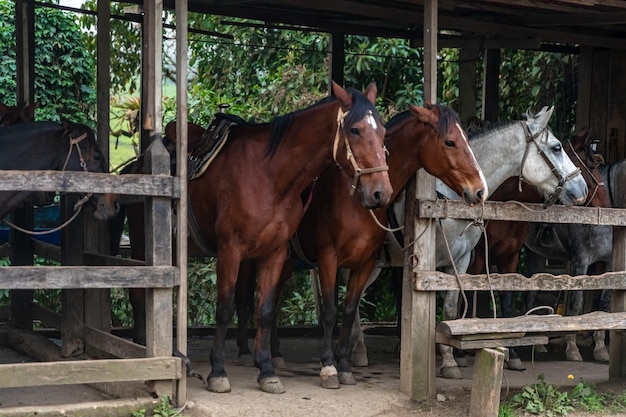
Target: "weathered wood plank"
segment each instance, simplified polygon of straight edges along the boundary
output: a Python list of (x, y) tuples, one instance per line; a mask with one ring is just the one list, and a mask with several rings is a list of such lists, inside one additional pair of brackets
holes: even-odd
[(436, 327), (436, 331), (449, 336), (474, 335), (497, 333), (517, 333), (521, 332), (532, 333), (555, 333), (600, 330), (609, 330), (626, 329), (626, 312), (610, 313), (598, 311), (577, 316), (541, 315), (533, 315), (508, 318), (476, 318), (442, 321)]
[(549, 337), (544, 335), (539, 335), (527, 336), (516, 338), (485, 339), (477, 340), (460, 340), (454, 337), (437, 332), (436, 335), (436, 342), (442, 344), (448, 345), (458, 349), (467, 350), (471, 350), (487, 348), (506, 347), (530, 346), (542, 344), (544, 345), (549, 343)]
[(111, 193), (133, 195), (156, 196), (180, 198), (180, 182), (170, 175), (146, 175), (140, 174), (114, 175), (102, 173), (69, 172), (51, 171), (32, 171), (0, 170), (0, 191), (17, 191), (21, 190), (44, 191)]
[(83, 254), (84, 260), (86, 265), (97, 266), (97, 265), (116, 266), (147, 266), (145, 261), (128, 258), (124, 258), (119, 256), (104, 255), (96, 253), (89, 253), (87, 252)]
[(469, 417), (497, 417), (500, 403), (500, 396), (503, 373), (503, 367), (506, 349), (501, 348), (497, 349), (482, 349), (476, 353), (474, 366), (473, 379), (474, 383), (471, 391)]
[(4, 388), (30, 386), (80, 384), (87, 383), (178, 379), (183, 376), (181, 359), (173, 357), (157, 357), (155, 358), (120, 359), (113, 359), (35, 363), (5, 364), (0, 364), (0, 387)]
[(422, 218), (447, 218), (447, 217), (472, 220), (481, 218), (485, 220), (495, 219), (500, 220), (509, 220), (530, 222), (567, 223), (622, 226), (626, 226), (626, 215), (624, 209), (589, 207), (567, 207), (559, 205), (554, 205), (544, 209), (541, 204), (536, 204), (512, 202), (502, 202), (488, 201), (481, 205), (471, 207), (458, 200), (447, 200), (443, 199), (431, 200), (422, 199), (417, 202), (418, 206), (417, 217)]
[[(626, 289), (626, 270), (617, 272), (607, 272), (600, 275), (585, 276), (554, 275), (547, 273), (538, 273), (529, 278), (517, 273), (501, 274), (495, 273), (490, 275), (490, 281), (485, 274), (475, 275), (463, 274), (458, 276), (464, 291), (475, 290), (484, 290), (539, 291), (584, 290), (619, 289)], [(460, 288), (456, 276), (437, 271), (415, 271), (413, 275), (414, 279), (414, 290), (421, 291), (432, 291), (455, 290)]]
[(177, 268), (173, 266), (152, 266), (136, 267), (114, 266), (51, 266), (41, 267), (19, 266), (11, 266), (9, 267), (0, 267), (0, 288), (15, 289), (59, 289), (82, 288), (124, 288), (137, 287), (172, 288), (178, 284), (180, 278)]

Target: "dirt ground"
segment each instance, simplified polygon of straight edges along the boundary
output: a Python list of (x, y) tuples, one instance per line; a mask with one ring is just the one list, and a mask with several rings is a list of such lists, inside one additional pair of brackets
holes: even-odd
[[(370, 366), (353, 369), (357, 386), (343, 386), (337, 390), (325, 390), (319, 386), (319, 337), (282, 339), (281, 350), (285, 356), (286, 367), (278, 372), (287, 393), (274, 395), (261, 392), (256, 381), (257, 368), (238, 366), (236, 358), (236, 345), (234, 340), (227, 340), (227, 371), (230, 377), (232, 392), (227, 394), (210, 393), (199, 379), (188, 378), (188, 398), (181, 415), (191, 417), (284, 417), (314, 415), (318, 417), (354, 416), (365, 417), (427, 417), (431, 416), (452, 417), (468, 416), (473, 356), (468, 356), (469, 367), (462, 369), (464, 380), (447, 380), (436, 377), (438, 399), (414, 403), (405, 395), (399, 392), (399, 355), (396, 350), (399, 339), (392, 336), (368, 335), (366, 341), (369, 351)], [(590, 361), (590, 348), (583, 347), (582, 352), (586, 362), (576, 363), (562, 361), (562, 345), (550, 345), (551, 353), (536, 358), (534, 364), (530, 360), (530, 350), (518, 351), (528, 369), (524, 372), (505, 370), (502, 398), (510, 397), (521, 388), (535, 381), (538, 375), (543, 373), (547, 383), (565, 387), (572, 386), (581, 380), (596, 384), (601, 391), (622, 392), (626, 387), (626, 382), (608, 384), (608, 368), (606, 364)], [(0, 389), (0, 417), (30, 416), (75, 415), (61, 404), (78, 403), (84, 408), (94, 407), (102, 401), (110, 398), (93, 387), (76, 386)], [(206, 377), (209, 371), (208, 354), (212, 341), (209, 337), (190, 341), (188, 348), (193, 370)], [(2, 349), (0, 355), (5, 362), (32, 360), (7, 349)], [(141, 399), (141, 385), (135, 385), (129, 398)], [(588, 417), (592, 415), (583, 413), (569, 413), (573, 417)], [(567, 379), (568, 373), (576, 376), (572, 382)], [(95, 412), (82, 415), (96, 416)], [(30, 406), (26, 414), (24, 406)]]

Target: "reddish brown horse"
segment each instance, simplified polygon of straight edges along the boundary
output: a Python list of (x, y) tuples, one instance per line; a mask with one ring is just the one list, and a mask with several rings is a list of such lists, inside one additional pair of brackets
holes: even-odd
[[(496, 267), (499, 273), (517, 273), (520, 251), (527, 237), (529, 226), (529, 222), (490, 220), (486, 222), (485, 233), (487, 237), (488, 246), (489, 264)], [(580, 169), (590, 191), (587, 198), (586, 205), (601, 207), (610, 207), (609, 197), (599, 172), (597, 162), (594, 157), (586, 132), (581, 130), (568, 141), (564, 141), (564, 147), (570, 158)], [(521, 192), (518, 187), (520, 178), (513, 177), (503, 183), (488, 199), (495, 201), (517, 201), (527, 203), (542, 203), (545, 197), (533, 187), (523, 182)], [(468, 269), (467, 273), (474, 274), (486, 273), (485, 237), (483, 235), (474, 250), (474, 259)], [(512, 292), (499, 292), (502, 317), (512, 317)], [(525, 369), (511, 348), (511, 358), (516, 360), (508, 365), (518, 369)]]
[[(217, 296), (215, 340), (211, 352), (211, 372), (208, 378), (208, 390), (215, 392), (229, 392), (231, 388), (224, 367), (225, 332), (232, 318), (235, 287), (241, 263), (254, 260), (258, 271), (258, 319), (254, 359), (260, 370), (258, 381), (263, 391), (273, 393), (285, 391), (272, 365), (269, 346), (271, 329), (274, 322), (280, 272), (287, 255), (289, 237), (294, 235), (304, 212), (305, 205), (301, 199), (302, 192), (324, 169), (336, 164), (350, 179), (344, 191), (355, 192), (360, 204), (369, 209), (381, 207), (389, 202), (392, 192), (383, 144), (385, 129), (375, 108), (376, 84), (370, 84), (364, 93), (356, 91), (348, 92), (333, 82), (334, 95), (306, 109), (279, 117), (269, 124), (240, 124), (231, 128), (227, 142), (203, 175), (189, 182), (189, 203), (203, 238), (217, 256)], [(143, 306), (133, 305), (139, 314), (143, 314)], [(131, 236), (131, 245), (142, 244)]]
[[(340, 384), (356, 384), (349, 366), (349, 335), (365, 284), (373, 270), (387, 233), (381, 225), (387, 225), (387, 206), (371, 211), (361, 205), (358, 200), (347, 193), (351, 179), (343, 170), (333, 167), (323, 172), (315, 184), (311, 205), (298, 228), (298, 240), (304, 256), (307, 260), (318, 264), (323, 303), (322, 321), (324, 336), (321, 355), (322, 367), (320, 374), (324, 388), (339, 388)], [(485, 180), (471, 150), (465, 133), (460, 126), (457, 115), (450, 109), (441, 105), (428, 105), (424, 108), (410, 105), (410, 110), (397, 116), (388, 123), (385, 144), (389, 151), (389, 174), (394, 191), (393, 198), (402, 190), (418, 169), (423, 167), (430, 173), (440, 178), (461, 196), (469, 204), (481, 203), (488, 193)], [(350, 273), (339, 340), (333, 354), (331, 337), (337, 314), (337, 301), (335, 297), (335, 287), (338, 268), (350, 268)], [(294, 269), (295, 256), (285, 263), (282, 276), (282, 283), (290, 277)], [(248, 348), (239, 338), (240, 348)], [(239, 299), (238, 305), (245, 302)], [(242, 297), (245, 291), (239, 291)], [(239, 319), (245, 321), (245, 315)]]

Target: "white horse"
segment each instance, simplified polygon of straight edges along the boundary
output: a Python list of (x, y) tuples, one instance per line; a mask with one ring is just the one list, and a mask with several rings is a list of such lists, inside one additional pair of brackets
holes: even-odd
[[(579, 170), (566, 154), (559, 139), (555, 137), (548, 125), (554, 109), (545, 107), (533, 116), (527, 115), (526, 121), (512, 121), (491, 125), (471, 138), (470, 145), (486, 178), (489, 190), (496, 190), (507, 178), (519, 176), (546, 194), (548, 200), (553, 202), (559, 199), (566, 206), (582, 204), (586, 199), (588, 188)], [(454, 274), (454, 265), (459, 274), (465, 273), (470, 263), (472, 250), (479, 240), (481, 232), (480, 227), (468, 227), (469, 221), (456, 219), (442, 219), (437, 223), (436, 266), (447, 273)], [(375, 280), (383, 266), (404, 266), (402, 244), (392, 233), (388, 234), (386, 251), (390, 259), (374, 271), (370, 277), (368, 286)], [(367, 366), (367, 353), (359, 320), (355, 319), (352, 331), (352, 361), (355, 366)], [(440, 350), (443, 360), (441, 371), (442, 377), (458, 379), (462, 377), (452, 353), (452, 348), (441, 345)], [(444, 319), (453, 319), (457, 317), (459, 291), (448, 291), (444, 303)], [(404, 199), (394, 202), (393, 208), (399, 224), (404, 224)], [(457, 195), (441, 182), (436, 182), (436, 189), (439, 194), (451, 199), (459, 199)], [(446, 245), (448, 241), (449, 251)]]

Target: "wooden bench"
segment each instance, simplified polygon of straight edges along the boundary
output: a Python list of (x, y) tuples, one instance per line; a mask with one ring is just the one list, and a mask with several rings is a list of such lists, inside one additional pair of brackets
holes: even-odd
[(497, 416), (499, 404), (504, 361), (507, 359), (508, 351), (505, 347), (511, 347), (547, 344), (549, 336), (584, 331), (607, 330), (626, 330), (626, 312), (613, 313), (593, 312), (579, 316), (543, 315), (529, 315), (510, 318), (476, 318), (442, 321), (436, 327), (436, 342), (465, 350), (479, 350), (475, 358), (470, 406), (470, 417)]

